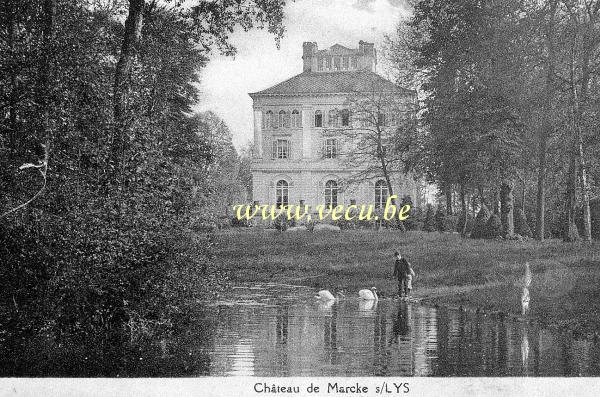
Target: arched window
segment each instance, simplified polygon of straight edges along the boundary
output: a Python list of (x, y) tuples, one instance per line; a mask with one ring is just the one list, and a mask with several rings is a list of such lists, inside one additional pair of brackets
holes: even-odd
[(278, 122), (278, 126), (281, 128), (285, 128), (289, 127), (288, 116), (287, 112), (285, 110), (281, 110), (279, 113)]
[(265, 113), (264, 128), (267, 129), (271, 129), (273, 126), (273, 112), (269, 110)]
[(350, 113), (348, 109), (343, 109), (341, 112), (341, 125), (345, 127), (350, 125)]
[(335, 127), (339, 126), (339, 122), (338, 111), (337, 109), (334, 109), (329, 111), (329, 115), (328, 120), (330, 128), (331, 127)]
[(331, 208), (335, 208), (338, 204), (338, 186), (337, 182), (333, 180), (328, 180), (325, 185), (325, 203), (326, 207)]
[(280, 207), (287, 206), (289, 202), (289, 186), (287, 181), (283, 180), (279, 180), (276, 185), (276, 203), (277, 207)]
[(320, 110), (316, 110), (314, 116), (314, 126), (317, 127), (323, 127), (323, 116), (321, 111)]
[(301, 116), (299, 111), (295, 109), (292, 111), (291, 120), (291, 124), (292, 128), (300, 128), (302, 125), (301, 120)]
[(389, 194), (387, 185), (385, 181), (383, 180), (378, 180), (375, 185), (375, 207), (378, 208), (383, 208), (385, 205), (387, 201), (388, 197)]

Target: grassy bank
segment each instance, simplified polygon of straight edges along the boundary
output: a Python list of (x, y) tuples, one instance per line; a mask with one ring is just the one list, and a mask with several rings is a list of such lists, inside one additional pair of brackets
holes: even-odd
[(392, 275), (393, 251), (398, 248), (411, 262), (417, 274), (413, 294), (431, 303), (516, 314), (520, 313), (520, 289), (518, 280), (524, 273), (524, 262), (529, 261), (533, 275), (531, 289), (531, 316), (537, 317), (543, 324), (587, 333), (600, 331), (600, 243), (586, 244), (566, 244), (557, 240), (538, 242), (493, 241), (464, 239), (455, 234), (412, 232), (403, 234), (395, 231), (345, 231), (341, 233), (323, 232), (295, 232), (281, 233), (257, 230), (233, 230), (221, 233), (217, 257), (218, 265), (230, 273), (233, 280), (241, 282), (274, 282), (304, 285), (320, 289), (342, 289), (351, 294), (362, 288), (376, 286), (387, 298), (396, 293), (397, 287)]

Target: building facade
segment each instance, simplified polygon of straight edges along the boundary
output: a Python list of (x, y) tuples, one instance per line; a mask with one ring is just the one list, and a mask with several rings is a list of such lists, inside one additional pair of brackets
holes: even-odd
[[(384, 205), (388, 195), (387, 186), (381, 175), (372, 175), (356, 182), (355, 177), (360, 170), (360, 165), (350, 166), (344, 157), (344, 151), (350, 144), (341, 132), (351, 129), (356, 122), (347, 106), (349, 96), (372, 89), (374, 82), (383, 87), (398, 88), (394, 84), (384, 79), (375, 72), (377, 63), (376, 52), (373, 44), (360, 41), (358, 48), (352, 49), (337, 44), (325, 50), (319, 50), (316, 43), (306, 41), (303, 45), (303, 72), (283, 82), (262, 91), (249, 94), (253, 100), (254, 120), (254, 147), (251, 167), (253, 182), (253, 203), (282, 205), (293, 204), (308, 205), (314, 209), (318, 204), (333, 205)], [(394, 191), (398, 196), (410, 195), (414, 200), (417, 194), (415, 182), (409, 177), (395, 172), (392, 176)], [(385, 128), (395, 128), (390, 124)]]

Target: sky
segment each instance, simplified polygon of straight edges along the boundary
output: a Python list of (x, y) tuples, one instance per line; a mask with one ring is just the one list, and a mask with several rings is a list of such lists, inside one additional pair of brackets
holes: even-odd
[[(196, 109), (200, 111), (212, 110), (225, 121), (232, 131), (234, 145), (239, 149), (253, 139), (253, 122), (252, 101), (248, 94), (267, 88), (302, 72), (302, 43), (306, 41), (317, 42), (319, 49), (327, 48), (336, 43), (352, 48), (357, 48), (359, 40), (374, 42), (379, 53), (384, 40), (384, 35), (393, 33), (400, 19), (407, 16), (408, 12), (404, 5), (404, 0), (297, 0), (286, 5), (284, 23), (286, 31), (278, 50), (274, 37), (265, 30), (255, 30), (248, 32), (235, 32), (231, 37), (231, 41), (237, 48), (236, 57), (226, 57), (215, 53), (211, 55), (209, 63), (201, 72), (201, 100)], [(378, 65), (378, 72), (384, 74), (384, 68)]]

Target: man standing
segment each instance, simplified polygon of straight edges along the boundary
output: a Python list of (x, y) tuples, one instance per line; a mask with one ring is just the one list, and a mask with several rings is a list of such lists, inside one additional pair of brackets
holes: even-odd
[(409, 267), (410, 266), (407, 260), (401, 256), (401, 255), (397, 250), (394, 253), (395, 260), (393, 276), (396, 276), (398, 281), (398, 296), (400, 297), (407, 296), (408, 292), (407, 287), (407, 276), (410, 272)]

